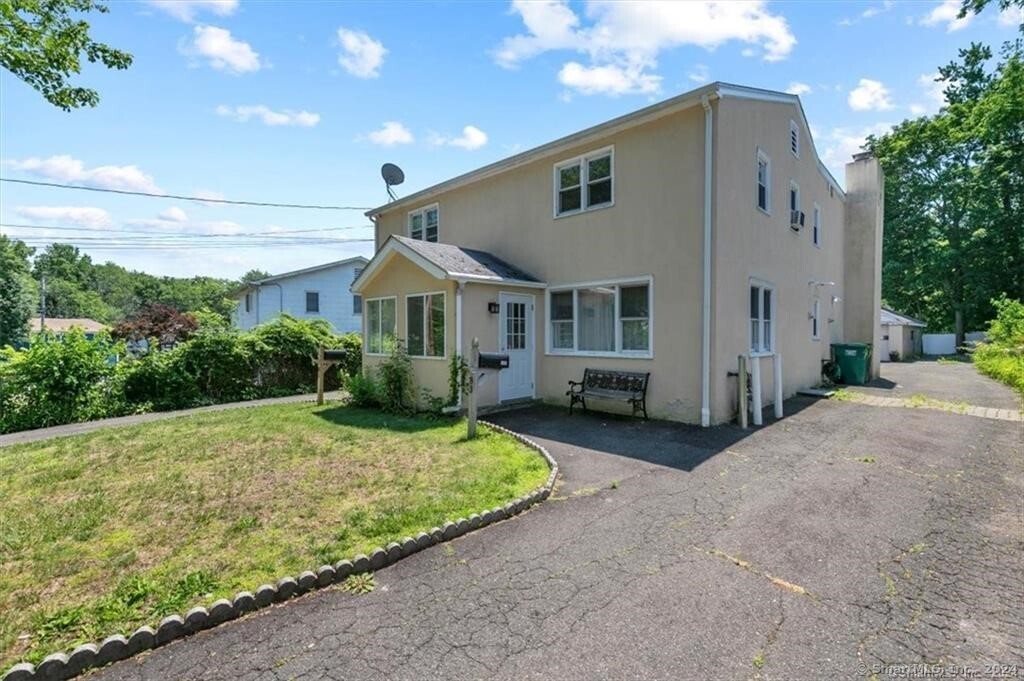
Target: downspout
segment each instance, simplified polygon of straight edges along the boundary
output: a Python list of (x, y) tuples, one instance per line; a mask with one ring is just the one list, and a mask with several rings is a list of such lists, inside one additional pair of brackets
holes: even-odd
[[(454, 321), (455, 327), (455, 355), (463, 355), (463, 330), (462, 326), (463, 310), (463, 293), (466, 285), (466, 281), (455, 280), (455, 317)], [(457, 392), (457, 401), (455, 405), (451, 405), (442, 409), (442, 413), (450, 414), (460, 412), (463, 405), (463, 396), (461, 390)]]
[(711, 254), (712, 220), (712, 198), (713, 112), (708, 95), (702, 95), (701, 101), (705, 114), (704, 167), (703, 282), (702, 318), (701, 395), (701, 426), (707, 428), (710, 424), (710, 373), (711, 369), (710, 354), (711, 330), (711, 274), (712, 258)]

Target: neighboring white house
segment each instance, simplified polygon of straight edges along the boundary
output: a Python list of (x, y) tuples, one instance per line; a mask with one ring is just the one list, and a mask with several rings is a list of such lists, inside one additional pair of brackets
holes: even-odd
[(363, 256), (346, 259), (272, 276), (250, 283), (234, 295), (238, 303), (232, 319), (238, 328), (245, 330), (270, 320), (284, 312), (298, 318), (321, 318), (327, 320), (338, 333), (362, 332), (362, 299), (350, 291), (350, 286), (368, 262)]
[[(926, 325), (922, 322), (883, 307), (880, 311), (881, 337), (879, 346), (880, 358), (882, 362), (905, 360), (922, 354), (923, 331)], [(895, 357), (891, 356), (893, 352), (897, 353)]]

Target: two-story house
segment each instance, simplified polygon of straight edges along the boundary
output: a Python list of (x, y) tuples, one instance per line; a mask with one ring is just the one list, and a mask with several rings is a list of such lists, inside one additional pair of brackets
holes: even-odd
[(772, 362), (781, 354), (783, 395), (817, 384), (832, 341), (876, 343), (879, 317), (883, 179), (876, 161), (865, 154), (847, 166), (845, 193), (819, 159), (798, 96), (722, 83), (714, 83), (432, 186), (367, 213), (375, 223), (377, 252), (352, 288), (364, 297), (364, 360), (371, 372), (394, 338), (406, 342), (420, 386), (441, 397), (448, 392), (448, 361), (455, 352), (467, 357), (472, 337), (480, 338), (481, 350), (508, 352), (512, 366), (478, 390), (481, 405), (533, 398), (564, 403), (568, 380), (580, 380), (586, 367), (651, 372), (647, 406), (653, 416), (708, 425), (733, 419), (738, 407), (736, 371), (740, 354), (759, 366), (765, 404), (774, 396)]
[(233, 321), (238, 328), (245, 330), (271, 320), (283, 312), (298, 318), (319, 318), (327, 320), (338, 333), (359, 332), (362, 328), (362, 297), (350, 291), (351, 285), (367, 264), (367, 258), (359, 256), (268, 277), (251, 282), (234, 294), (237, 301)]

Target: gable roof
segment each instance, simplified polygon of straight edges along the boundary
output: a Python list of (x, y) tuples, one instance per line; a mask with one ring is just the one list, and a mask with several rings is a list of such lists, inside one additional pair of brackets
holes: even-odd
[(880, 323), (883, 325), (902, 325), (923, 328), (927, 327), (925, 323), (915, 319), (895, 312), (882, 306), (880, 313)]
[[(63, 333), (68, 331), (73, 328), (77, 328), (82, 330), (87, 333), (95, 333), (107, 329), (106, 325), (88, 318), (57, 318), (47, 317), (45, 321), (45, 326), (48, 331), (59, 333)], [(42, 321), (40, 317), (34, 317), (29, 321), (30, 329), (33, 333), (37, 333), (41, 331)]]
[(352, 291), (358, 293), (377, 275), (381, 267), (397, 253), (404, 256), (436, 278), (463, 282), (502, 284), (540, 288), (547, 285), (531, 275), (488, 252), (449, 244), (426, 242), (392, 234), (350, 287)]
[(356, 256), (351, 258), (322, 264), (298, 270), (291, 271), (276, 275), (272, 275), (262, 279), (249, 282), (236, 291), (234, 295), (239, 295), (254, 288), (262, 285), (297, 276), (316, 272), (336, 267), (357, 263), (361, 264), (365, 266), (369, 261), (363, 256)]
[(558, 154), (564, 149), (586, 143), (657, 119), (700, 104), (705, 96), (709, 99), (731, 97), (796, 105), (803, 129), (806, 133), (820, 172), (838, 193), (841, 199), (845, 201), (845, 192), (826, 167), (821, 161), (799, 96), (783, 92), (719, 82), (711, 83), (655, 104), (596, 125), (436, 184), (402, 198), (369, 210), (365, 214), (371, 218), (400, 207), (411, 207), (424, 202), (435, 195), (497, 175), (540, 159)]

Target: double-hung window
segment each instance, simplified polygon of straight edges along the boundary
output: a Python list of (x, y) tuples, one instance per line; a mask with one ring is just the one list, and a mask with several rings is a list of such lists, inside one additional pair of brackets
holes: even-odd
[(305, 294), (305, 309), (306, 313), (319, 313), (320, 309), (319, 300), (319, 292), (315, 291), (307, 291)]
[(549, 295), (549, 351), (554, 354), (651, 356), (651, 329), (652, 287), (650, 278), (639, 280), (614, 282), (563, 288), (551, 291)]
[(757, 155), (757, 166), (756, 181), (757, 185), (756, 204), (759, 209), (767, 213), (771, 212), (771, 166), (769, 157), (759, 149)]
[(773, 318), (775, 306), (774, 291), (770, 285), (758, 282), (752, 282), (749, 289), (750, 301), (750, 352), (754, 355), (771, 353), (774, 348), (774, 337)]
[(406, 312), (407, 346), (408, 354), (413, 357), (445, 357), (445, 293), (429, 293), (406, 296)]
[(614, 199), (613, 188), (613, 150), (609, 148), (601, 150), (560, 163), (555, 166), (555, 215), (560, 216), (611, 205)]
[(372, 299), (365, 301), (366, 322), (364, 329), (364, 343), (367, 354), (384, 354), (390, 350), (396, 335), (396, 297)]
[(821, 215), (820, 206), (815, 202), (813, 210), (812, 239), (813, 246), (820, 246), (821, 232)]
[(820, 340), (820, 301), (818, 298), (814, 298), (812, 303), (811, 320), (811, 338), (815, 340)]
[(413, 239), (434, 242), (438, 242), (439, 214), (438, 204), (425, 207), (409, 213), (409, 236)]

